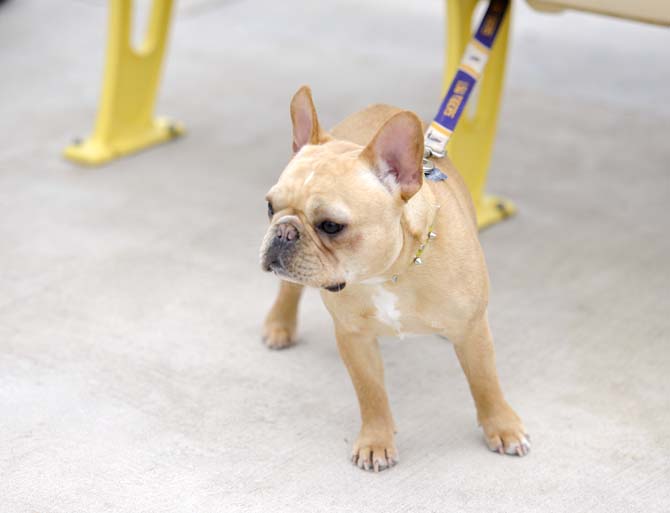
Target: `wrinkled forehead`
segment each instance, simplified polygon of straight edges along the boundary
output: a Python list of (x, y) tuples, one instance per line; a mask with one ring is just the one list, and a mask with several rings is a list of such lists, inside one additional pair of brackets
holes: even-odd
[(359, 158), (360, 149), (356, 147), (350, 151), (336, 152), (324, 145), (304, 147), (288, 164), (277, 183), (271, 188), (266, 197), (273, 205), (275, 211), (291, 208), (304, 212), (308, 216), (328, 215), (335, 219), (345, 219), (351, 215), (348, 205), (353, 196), (374, 193), (385, 192), (382, 184)]

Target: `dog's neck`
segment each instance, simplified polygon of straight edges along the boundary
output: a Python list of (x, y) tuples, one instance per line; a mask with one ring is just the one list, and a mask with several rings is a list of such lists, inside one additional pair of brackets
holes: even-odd
[(401, 219), (401, 227), (403, 239), (401, 250), (398, 256), (390, 267), (380, 276), (392, 282), (397, 282), (400, 278), (415, 262), (416, 257), (425, 258), (420, 251), (421, 246), (427, 246), (430, 241), (430, 233), (440, 208), (433, 193), (428, 184), (424, 183), (420, 190), (405, 204)]

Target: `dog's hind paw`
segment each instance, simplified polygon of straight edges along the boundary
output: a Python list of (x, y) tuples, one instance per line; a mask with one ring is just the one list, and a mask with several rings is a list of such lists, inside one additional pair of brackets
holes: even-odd
[(354, 446), (351, 458), (353, 464), (364, 470), (378, 472), (390, 468), (396, 464), (399, 460), (398, 452), (393, 442), (393, 436), (387, 437), (381, 436), (377, 436), (361, 433)]
[(531, 447), (530, 437), (527, 433), (521, 421), (511, 408), (508, 407), (481, 421), (486, 442), (489, 449), (500, 454), (514, 455), (522, 457), (529, 454)]
[(517, 438), (511, 437), (506, 437), (502, 438), (498, 437), (493, 439), (487, 439), (487, 444), (489, 449), (500, 454), (514, 455), (522, 457), (528, 455), (530, 452), (531, 445), (530, 440), (530, 435), (524, 434)]

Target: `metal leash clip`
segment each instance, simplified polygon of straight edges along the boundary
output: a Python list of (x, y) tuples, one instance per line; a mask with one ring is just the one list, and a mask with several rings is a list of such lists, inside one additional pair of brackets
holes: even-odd
[[(431, 156), (440, 157), (440, 154), (436, 152), (430, 148), (426, 146), (424, 150), (424, 157), (422, 160), (422, 167), (423, 173), (425, 178), (432, 181), (442, 181), (448, 178), (441, 170), (437, 168), (432, 160), (429, 160)], [(442, 157), (446, 154), (442, 153), (441, 155)]]
[(430, 174), (431, 171), (435, 169), (435, 164), (429, 159), (434, 156), (434, 157), (441, 158), (445, 156), (447, 152), (441, 153), (436, 151), (427, 145), (425, 145), (424, 150), (422, 164), (424, 174)]
[(432, 148), (427, 144), (425, 144), (424, 147), (424, 160), (429, 158), (433, 156), (438, 158), (442, 158), (446, 156), (446, 151), (444, 152), (439, 152)]

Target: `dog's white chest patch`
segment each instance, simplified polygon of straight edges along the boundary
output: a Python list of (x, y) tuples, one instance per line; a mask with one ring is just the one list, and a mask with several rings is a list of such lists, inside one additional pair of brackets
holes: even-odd
[(392, 327), (397, 332), (401, 332), (400, 313), (396, 306), (398, 298), (395, 294), (379, 286), (376, 289), (372, 296), (373, 303), (376, 309), (376, 316), (379, 321)]

